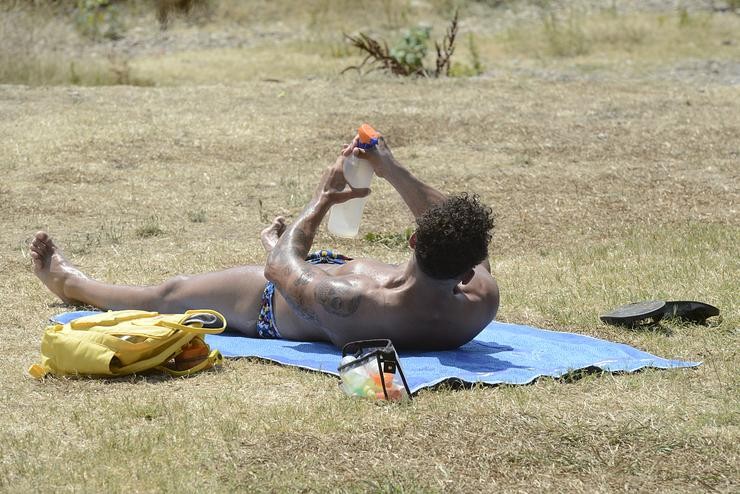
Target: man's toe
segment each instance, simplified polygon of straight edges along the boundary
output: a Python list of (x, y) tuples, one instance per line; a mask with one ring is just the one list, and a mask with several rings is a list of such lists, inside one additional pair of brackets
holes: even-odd
[(34, 251), (32, 251), (30, 255), (31, 257), (33, 266), (35, 270), (39, 270), (44, 267), (43, 266), (43, 260), (42, 256), (38, 253)]

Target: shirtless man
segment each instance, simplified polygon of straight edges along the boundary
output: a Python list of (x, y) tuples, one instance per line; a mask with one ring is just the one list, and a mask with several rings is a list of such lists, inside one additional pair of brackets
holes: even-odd
[[(379, 338), (390, 339), (397, 348), (423, 350), (453, 349), (473, 339), (495, 316), (499, 303), (499, 293), (487, 260), (487, 248), (493, 223), (490, 210), (466, 195), (447, 198), (440, 192), (419, 180), (397, 161), (382, 139), (375, 150), (365, 151), (356, 147), (357, 139), (345, 147), (335, 163), (326, 170), (306, 208), (289, 227), (280, 216), (261, 234), (262, 242), (268, 253), (266, 266), (246, 266), (193, 276), (178, 276), (159, 285), (140, 287), (107, 284), (88, 278), (64, 258), (60, 250), (45, 232), (37, 233), (30, 247), (34, 272), (49, 289), (66, 303), (78, 302), (109, 310), (138, 309), (178, 314), (189, 309), (211, 308), (226, 316), (229, 327), (252, 337), (328, 341), (339, 347), (350, 341)], [(377, 175), (386, 179), (397, 190), (416, 218), (418, 228), (408, 243), (414, 251), (407, 264), (391, 265), (368, 259), (353, 260), (325, 251), (308, 256), (316, 231), (332, 205), (369, 194), (369, 189), (355, 189), (348, 185), (342, 173), (342, 161), (352, 153), (361, 154), (371, 162)]]

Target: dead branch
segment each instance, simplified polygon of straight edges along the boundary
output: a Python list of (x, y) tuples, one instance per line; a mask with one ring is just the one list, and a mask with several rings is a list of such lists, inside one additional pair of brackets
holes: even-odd
[(436, 67), (434, 77), (439, 77), (443, 72), (445, 76), (449, 76), (451, 58), (455, 49), (454, 45), (456, 38), (458, 26), (458, 10), (456, 10), (452, 20), (441, 43), (435, 41), (435, 47), (437, 55), (436, 60)]
[(390, 72), (395, 75), (407, 76), (410, 75), (406, 67), (398, 62), (395, 58), (390, 55), (390, 51), (385, 40), (382, 45), (378, 41), (363, 33), (359, 33), (357, 36), (353, 36), (345, 34), (346, 39), (355, 47), (367, 55), (360, 64), (345, 68), (342, 73), (352, 70), (356, 70), (361, 73), (366, 64), (370, 66), (368, 72), (375, 70), (382, 69)]

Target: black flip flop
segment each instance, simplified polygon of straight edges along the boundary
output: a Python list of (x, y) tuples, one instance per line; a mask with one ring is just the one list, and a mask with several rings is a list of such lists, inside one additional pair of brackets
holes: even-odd
[(665, 317), (669, 318), (673, 317), (700, 324), (704, 324), (707, 318), (720, 315), (719, 309), (711, 305), (702, 302), (694, 301), (667, 301), (665, 308)]
[(719, 309), (706, 303), (691, 301), (645, 301), (621, 306), (606, 314), (599, 316), (601, 320), (608, 324), (632, 326), (645, 322), (649, 319), (656, 323), (665, 317), (670, 318), (677, 318), (696, 323), (704, 324), (707, 318), (719, 315)]
[(665, 301), (647, 301), (634, 303), (621, 306), (605, 314), (600, 316), (601, 320), (608, 324), (629, 326), (633, 326), (640, 322), (651, 318), (655, 324), (665, 315), (664, 310), (666, 306)]

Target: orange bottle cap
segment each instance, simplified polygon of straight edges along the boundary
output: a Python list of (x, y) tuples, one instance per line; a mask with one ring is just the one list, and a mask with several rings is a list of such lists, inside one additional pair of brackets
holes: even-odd
[(358, 130), (359, 138), (359, 147), (365, 149), (371, 148), (377, 145), (380, 134), (373, 127), (366, 123), (362, 124)]

